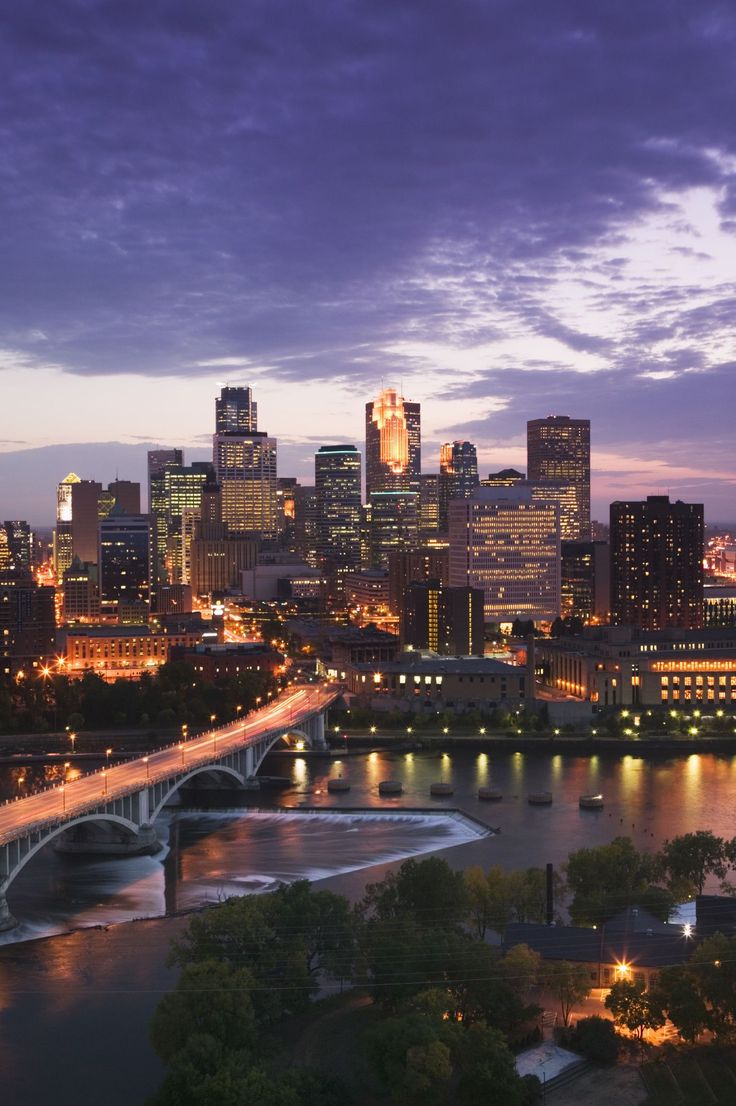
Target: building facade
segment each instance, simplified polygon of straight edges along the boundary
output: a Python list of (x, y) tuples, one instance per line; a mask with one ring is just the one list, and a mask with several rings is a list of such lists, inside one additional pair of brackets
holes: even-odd
[(315, 456), (315, 486), (317, 517), (317, 549), (320, 569), (327, 577), (330, 599), (337, 600), (342, 598), (345, 573), (360, 566), (361, 462), (360, 454), (354, 445), (321, 446)]
[(463, 499), (469, 498), (479, 485), (476, 446), (469, 442), (459, 440), (441, 445), (440, 454), (439, 505), (439, 528), (443, 533), (447, 531), (448, 523), (448, 504), (450, 500), (458, 498)]
[(226, 386), (221, 389), (220, 397), (215, 400), (215, 433), (248, 434), (257, 432), (257, 405), (252, 396), (252, 389), (247, 386)]
[(400, 634), (402, 645), (413, 649), (428, 650), (441, 655), (460, 656), (475, 655), (484, 656), (484, 597), (481, 589), (443, 586), (438, 579), (411, 583), (405, 593), (400, 624)]
[(450, 531), (449, 582), (451, 586), (480, 588), (484, 594), (484, 615), (487, 623), (512, 622), (516, 619), (543, 621), (553, 620), (560, 614), (560, 552), (559, 509), (557, 503), (533, 501), (528, 486), (504, 488), (480, 488), (470, 499), (452, 501), (449, 508)]
[(604, 623), (608, 621), (610, 610), (610, 548), (607, 542), (596, 541), (582, 542), (561, 542), (561, 613), (563, 618), (576, 617), (587, 623), (593, 621)]
[(564, 540), (586, 540), (590, 538), (591, 519), (590, 506), (590, 421), (585, 419), (572, 419), (567, 416), (550, 416), (543, 419), (530, 420), (527, 424), (527, 478), (532, 485), (549, 485), (556, 489), (553, 496), (560, 502), (572, 498), (571, 507), (562, 511), (561, 535)]
[(216, 478), (222, 490), (222, 518), (231, 531), (275, 541), (279, 532), (277, 469), (277, 442), (264, 432), (254, 431), (250, 433), (216, 433), (213, 440), (213, 460)]
[(116, 618), (121, 605), (141, 604), (148, 608), (150, 597), (151, 528), (149, 515), (126, 515), (115, 507), (108, 517), (99, 521), (99, 551), (97, 559), (98, 566), (101, 613), (103, 617)]
[(611, 621), (618, 625), (631, 625), (650, 630), (666, 629), (672, 627), (700, 628), (703, 624), (704, 509), (702, 504), (671, 503), (668, 496), (650, 496), (644, 501), (613, 502), (610, 510), (611, 587)]

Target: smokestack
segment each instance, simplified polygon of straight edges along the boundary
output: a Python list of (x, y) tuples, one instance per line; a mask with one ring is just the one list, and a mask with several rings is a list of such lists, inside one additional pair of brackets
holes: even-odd
[(553, 863), (546, 863), (546, 924), (550, 927), (554, 921), (553, 885)]

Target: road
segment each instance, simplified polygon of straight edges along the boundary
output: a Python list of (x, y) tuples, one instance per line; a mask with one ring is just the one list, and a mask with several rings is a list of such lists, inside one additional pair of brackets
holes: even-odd
[(291, 725), (296, 726), (315, 711), (329, 705), (339, 692), (334, 686), (313, 684), (294, 687), (247, 717), (118, 765), (83, 775), (48, 790), (0, 805), (0, 844), (16, 838), (30, 829), (72, 818), (111, 800), (140, 790), (148, 784), (183, 773), (200, 764), (209, 762), (222, 754), (246, 747), (268, 733)]

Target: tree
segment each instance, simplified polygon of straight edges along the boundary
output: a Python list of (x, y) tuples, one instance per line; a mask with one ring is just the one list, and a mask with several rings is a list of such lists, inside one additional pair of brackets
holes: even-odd
[(467, 917), (468, 904), (463, 873), (451, 869), (447, 862), (436, 857), (430, 857), (419, 861), (412, 859), (405, 861), (395, 873), (391, 872), (379, 883), (368, 885), (361, 909), (364, 916), (384, 920), (411, 916), (418, 925), (427, 928), (457, 926)]
[(588, 969), (582, 964), (573, 963), (566, 961), (547, 961), (544, 966), (542, 977), (543, 985), (559, 1003), (564, 1027), (568, 1025), (572, 1009), (587, 997), (591, 989)]
[(643, 981), (621, 979), (614, 984), (605, 1000), (605, 1005), (612, 1013), (617, 1024), (625, 1028), (642, 1040), (647, 1029), (659, 1029), (664, 1023), (665, 1019), (656, 994), (647, 992)]
[(511, 889), (508, 876), (500, 866), (494, 866), (487, 873), (479, 866), (468, 868), (464, 873), (465, 890), (469, 909), (469, 920), (478, 939), (483, 941), (489, 928), (502, 931), (514, 915), (511, 900)]
[(726, 842), (709, 831), (699, 830), (666, 841), (661, 852), (661, 859), (663, 867), (667, 873), (668, 885), (677, 898), (683, 898), (695, 894), (701, 895), (708, 875), (714, 875), (723, 881), (725, 877), (729, 861), (726, 849)]
[(503, 957), (499, 965), (504, 979), (514, 990), (523, 1001), (528, 1002), (531, 991), (538, 981), (542, 972), (542, 958), (537, 952), (525, 944), (520, 944), (512, 947)]
[(578, 850), (570, 855), (566, 867), (567, 890), (573, 895), (570, 912), (573, 923), (579, 925), (599, 925), (629, 905), (641, 905), (663, 920), (667, 919), (672, 906), (672, 898), (664, 889), (656, 886), (661, 871), (658, 858), (638, 851), (629, 837), (618, 837), (606, 845)]
[(709, 1027), (720, 1039), (731, 1040), (736, 1034), (736, 938), (727, 937), (719, 932), (702, 942), (694, 951), (689, 964), (697, 983), (698, 989), (709, 1009)]
[(177, 1052), (186, 1048), (190, 1037), (197, 1035), (209, 1035), (225, 1049), (251, 1050), (254, 1046), (256, 1026), (251, 994), (256, 981), (246, 968), (233, 969), (213, 959), (184, 967), (174, 991), (164, 996), (155, 1010), (151, 1026), (151, 1040), (157, 1054), (166, 1062), (170, 1062)]
[(448, 1041), (450, 1037), (441, 1020), (425, 1012), (413, 1011), (402, 1016), (386, 1018), (370, 1032), (368, 1045), (371, 1061), (381, 1081), (391, 1090), (392, 1096), (399, 1106), (404, 1103), (431, 1104), (435, 1103), (439, 1106), (446, 1101), (452, 1072), (450, 1048)]
[(609, 1065), (615, 1063), (619, 1051), (620, 1039), (611, 1020), (594, 1015), (589, 1017), (579, 1019), (574, 1026), (560, 1041), (563, 1046), (579, 1053), (594, 1063), (602, 1065)]
[(690, 1044), (694, 1044), (700, 1034), (708, 1027), (710, 1019), (708, 1010), (694, 973), (686, 966), (677, 965), (663, 969), (660, 974), (656, 989), (658, 1003), (663, 1009), (683, 1040)]
[(459, 1040), (458, 1059), (461, 1074), (458, 1082), (456, 1100), (460, 1106), (522, 1106), (527, 1100), (527, 1088), (517, 1073), (513, 1056), (502, 1034), (482, 1023), (478, 1023), (468, 1028)]

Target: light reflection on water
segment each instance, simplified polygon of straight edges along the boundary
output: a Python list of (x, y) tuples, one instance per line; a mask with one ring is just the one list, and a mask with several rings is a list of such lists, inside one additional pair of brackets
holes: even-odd
[[(224, 795), (215, 801), (242, 808), (380, 808), (400, 812), (402, 807), (425, 808), (434, 812), (456, 808), (502, 829), (501, 836), (462, 846), (453, 855), (455, 863), (501, 863), (511, 868), (548, 862), (561, 864), (572, 849), (606, 842), (618, 834), (630, 834), (639, 847), (655, 850), (666, 839), (702, 827), (726, 837), (734, 836), (732, 795), (736, 784), (736, 758), (706, 754), (645, 760), (631, 755), (621, 757), (482, 752), (455, 748), (451, 751), (380, 752), (336, 757), (272, 756), (263, 767), (265, 775), (290, 776), (294, 786), (284, 791)], [(259, 831), (242, 829), (250, 820), (233, 814), (218, 823), (216, 815), (204, 814), (189, 820), (167, 816), (161, 832), (175, 834), (175, 847), (166, 855), (118, 860), (63, 858), (42, 852), (22, 871), (9, 896), (22, 904), (15, 912), (28, 920), (22, 934), (171, 911), (238, 891), (259, 889), (279, 879), (321, 875), (384, 861), (406, 842), (406, 826), (341, 834), (333, 824), (321, 837), (312, 830), (277, 828), (277, 822), (259, 822)], [(64, 765), (0, 768), (0, 794), (11, 795), (59, 777)], [(378, 783), (395, 778), (403, 783), (403, 795), (393, 800), (378, 796)], [(602, 792), (605, 806), (601, 812), (579, 810), (579, 795)], [(526, 801), (528, 793), (549, 790), (555, 798), (551, 808), (532, 808)], [(326, 781), (341, 774), (350, 784), (349, 793), (329, 794)], [(479, 802), (478, 787), (498, 788), (504, 800), (491, 804)], [(451, 782), (455, 793), (448, 798), (429, 797), (431, 783)], [(444, 846), (422, 829), (419, 851)], [(358, 839), (363, 847), (356, 861), (353, 843)]]

